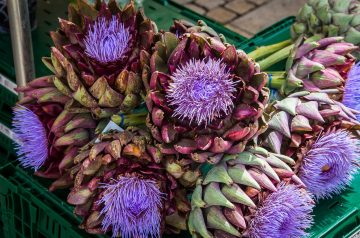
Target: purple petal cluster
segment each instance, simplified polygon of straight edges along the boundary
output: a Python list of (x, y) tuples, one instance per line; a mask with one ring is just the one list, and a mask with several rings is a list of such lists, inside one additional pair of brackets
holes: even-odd
[(305, 230), (311, 226), (312, 222), (312, 218), (311, 214), (314, 204), (309, 195), (303, 190), (294, 185), (289, 185), (281, 184), (277, 191), (269, 194), (262, 204), (255, 213), (253, 218), (250, 220), (248, 233), (250, 238), (276, 238), (281, 237), (285, 238), (300, 237), (306, 237), (307, 234)]
[[(344, 95), (343, 100), (343, 104), (352, 109), (354, 109), (360, 111), (360, 62), (353, 66), (348, 75), (347, 82), (346, 80)], [(358, 116), (357, 114), (357, 119), (360, 120), (360, 113)]]
[(136, 177), (121, 177), (117, 180), (113, 179), (111, 183), (102, 185), (105, 190), (104, 195), (99, 202), (103, 207), (100, 213), (105, 216), (102, 222), (102, 227), (104, 231), (111, 227), (113, 232), (113, 237), (117, 237), (119, 235), (124, 238), (139, 237), (137, 238), (160, 237), (160, 232), (161, 216), (160, 211), (163, 205), (161, 200), (163, 199), (163, 193), (161, 193), (155, 181), (146, 179), (140, 179)]
[(170, 104), (175, 108), (173, 116), (181, 119), (185, 119), (198, 124), (210, 124), (213, 120), (230, 113), (234, 106), (233, 100), (236, 89), (235, 87), (237, 82), (233, 80), (229, 71), (223, 63), (219, 60), (214, 60), (208, 57), (207, 59), (199, 60), (192, 59), (184, 65), (177, 68), (173, 75), (173, 81), (170, 85), (167, 95)]
[(85, 47), (85, 53), (91, 58), (101, 63), (108, 63), (117, 61), (122, 59), (125, 54), (128, 50), (129, 43), (131, 39), (131, 35), (129, 29), (125, 28), (123, 24), (119, 20), (116, 16), (113, 16), (111, 20), (107, 20), (103, 17), (98, 18), (94, 23), (89, 29), (86, 36), (84, 41)]
[(28, 167), (32, 168), (36, 171), (43, 165), (45, 161), (48, 157), (48, 148), (49, 148), (46, 129), (43, 125), (38, 116), (29, 109), (23, 106), (17, 106), (14, 108), (13, 127), (13, 131), (19, 144), (16, 145), (15, 148), (17, 155), (19, 161), (22, 166), (26, 168)]
[(340, 130), (335, 132), (325, 134), (320, 136), (304, 157), (299, 172), (299, 176), (309, 190), (317, 199), (330, 197), (334, 194), (338, 194), (348, 185), (357, 169), (356, 163), (358, 154), (357, 143), (358, 140), (353, 137), (350, 132), (344, 130)]

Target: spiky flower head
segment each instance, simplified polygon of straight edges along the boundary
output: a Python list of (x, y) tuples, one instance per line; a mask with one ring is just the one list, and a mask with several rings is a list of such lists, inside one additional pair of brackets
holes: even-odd
[(260, 208), (255, 212), (254, 216), (250, 221), (250, 226), (248, 232), (250, 238), (261, 238), (266, 237), (270, 238), (285, 237), (306, 237), (307, 234), (305, 230), (311, 226), (312, 222), (312, 218), (311, 213), (314, 205), (309, 195), (303, 190), (294, 185), (289, 185), (281, 184), (277, 191), (270, 194), (264, 201)]
[(34, 112), (27, 108), (23, 106), (19, 105), (14, 108), (13, 129), (16, 137), (20, 143), (15, 146), (16, 152), (18, 156), (18, 159), (21, 165), (26, 168), (32, 168), (36, 171), (43, 165), (46, 160), (48, 156), (48, 146), (47, 132), (43, 124), (39, 118)]
[(163, 195), (160, 191), (155, 181), (147, 179), (142, 179), (135, 177), (121, 177), (117, 180), (114, 179), (111, 184), (106, 184), (102, 186), (105, 190), (104, 195), (100, 201), (104, 206), (100, 213), (104, 215), (102, 223), (103, 228), (105, 231), (112, 227), (114, 237), (120, 234), (125, 238), (137, 237), (141, 238), (154, 237), (160, 237), (160, 231), (161, 215), (159, 210), (162, 209), (162, 201)]
[(104, 17), (99, 17), (89, 29), (85, 37), (84, 43), (85, 47), (85, 53), (91, 58), (101, 63), (105, 63), (114, 62), (121, 60), (129, 49), (129, 44), (132, 36), (130, 34), (129, 29), (124, 27), (124, 24), (120, 22), (119, 18), (113, 16), (109, 21)]
[[(360, 110), (360, 62), (353, 66), (348, 76), (347, 83), (346, 81), (345, 87), (343, 100), (343, 104), (350, 108), (357, 110)], [(358, 114), (356, 119), (360, 120), (360, 116)]]
[(179, 66), (173, 75), (173, 81), (170, 85), (167, 95), (170, 105), (174, 106), (174, 110), (173, 115), (181, 119), (185, 118), (191, 122), (195, 122), (198, 124), (203, 124), (207, 125), (217, 118), (228, 115), (234, 107), (233, 99), (236, 88), (235, 89), (236, 82), (232, 80), (230, 73), (225, 64), (222, 63), (221, 59), (216, 60), (210, 58), (201, 60), (193, 59), (183, 65)]
[(317, 141), (314, 143), (304, 157), (299, 172), (299, 176), (306, 185), (309, 190), (317, 199), (321, 198), (330, 197), (334, 194), (340, 193), (350, 182), (354, 173), (356, 172), (356, 163), (358, 154), (357, 143), (357, 139), (353, 138), (350, 132), (343, 130), (339, 130), (331, 133), (326, 133), (318, 137)]

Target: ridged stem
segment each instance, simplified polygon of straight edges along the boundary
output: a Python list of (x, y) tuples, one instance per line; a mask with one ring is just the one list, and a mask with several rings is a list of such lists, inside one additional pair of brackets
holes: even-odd
[(267, 86), (270, 88), (280, 90), (282, 86), (286, 81), (286, 72), (284, 71), (270, 71), (268, 72), (269, 78)]
[(112, 116), (111, 119), (113, 122), (121, 126), (126, 126), (124, 127), (130, 126), (134, 126), (145, 125), (146, 123), (146, 118), (148, 113), (143, 112), (141, 113), (133, 114), (115, 115)]
[(273, 44), (271, 45), (258, 47), (257, 49), (248, 54), (248, 56), (255, 60), (260, 59), (258, 58), (263, 58), (270, 55), (271, 54), (284, 48), (287, 46), (288, 46), (293, 42), (290, 40), (286, 40), (279, 43)]

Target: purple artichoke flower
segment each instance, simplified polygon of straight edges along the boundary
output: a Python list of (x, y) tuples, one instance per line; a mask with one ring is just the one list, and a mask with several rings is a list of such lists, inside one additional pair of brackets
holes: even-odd
[[(348, 75), (347, 81), (345, 85), (345, 90), (343, 100), (343, 104), (350, 108), (357, 110), (360, 110), (360, 62), (355, 65), (352, 68)], [(360, 113), (358, 116), (357, 114), (357, 119), (360, 120)]]
[(170, 105), (174, 106), (175, 108), (173, 115), (181, 119), (187, 119), (191, 122), (195, 122), (198, 124), (210, 124), (212, 120), (220, 117), (224, 115), (228, 115), (232, 110), (234, 106), (233, 102), (234, 94), (236, 91), (236, 81), (232, 80), (231, 75), (225, 64), (223, 64), (221, 60), (214, 60), (208, 57), (207, 59), (199, 60), (192, 59), (184, 65), (177, 68), (173, 75), (173, 81), (170, 85), (167, 95)]
[(248, 236), (251, 238), (261, 238), (265, 237), (270, 238), (276, 238), (281, 237), (285, 238), (296, 237), (305, 237), (307, 233), (304, 231), (312, 225), (312, 218), (311, 214), (314, 204), (309, 195), (303, 190), (294, 185), (289, 185), (281, 184), (277, 191), (272, 193), (266, 198), (261, 206), (255, 213), (253, 218), (250, 221), (250, 225), (248, 231)]
[(303, 159), (302, 165), (299, 171), (299, 176), (309, 190), (317, 199), (322, 198), (330, 197), (334, 194), (338, 194), (348, 185), (351, 180), (353, 175), (356, 171), (356, 164), (358, 153), (357, 144), (356, 146), (357, 139), (353, 138), (350, 132), (344, 130), (340, 130), (332, 133), (327, 133), (319, 137), (306, 154)]
[(102, 223), (102, 227), (104, 231), (111, 227), (113, 231), (113, 238), (120, 234), (124, 238), (139, 237), (137, 238), (160, 237), (160, 232), (161, 216), (160, 211), (163, 205), (161, 201), (164, 195), (160, 191), (155, 181), (147, 179), (140, 179), (136, 177), (121, 177), (117, 180), (113, 179), (113, 183), (109, 184), (104, 184), (102, 188), (106, 189), (103, 196), (99, 202), (103, 207), (101, 214), (105, 216)]
[(101, 63), (108, 63), (118, 61), (122, 59), (129, 48), (129, 43), (131, 39), (131, 35), (128, 29), (124, 27), (124, 23), (123, 25), (116, 16), (113, 16), (111, 20), (107, 20), (103, 17), (98, 18), (92, 27), (88, 31), (84, 41), (85, 47), (85, 53), (90, 57)]
[(15, 147), (16, 152), (21, 165), (26, 168), (29, 167), (33, 168), (36, 171), (43, 165), (48, 156), (48, 146), (47, 132), (38, 116), (34, 112), (27, 108), (19, 105), (14, 108), (13, 129), (16, 137), (20, 144), (17, 144)]

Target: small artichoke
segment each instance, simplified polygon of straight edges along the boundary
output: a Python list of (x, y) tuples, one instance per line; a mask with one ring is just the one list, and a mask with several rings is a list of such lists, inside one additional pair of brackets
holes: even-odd
[(84, 107), (89, 109), (95, 118), (106, 118), (121, 110), (125, 112), (129, 111), (140, 104), (143, 87), (140, 74), (139, 54), (141, 50), (149, 50), (151, 46), (153, 37), (156, 31), (156, 26), (150, 19), (146, 18), (141, 10), (136, 11), (133, 0), (123, 8), (118, 7), (115, 1), (97, 3), (93, 6), (88, 5), (85, 1), (79, 0), (77, 4), (70, 4), (68, 9), (69, 15), (69, 20), (60, 19), (60, 28), (50, 34), (55, 46), (51, 48), (51, 58), (43, 58), (43, 62), (56, 76), (56, 82), (55, 87), (62, 93), (78, 102)]
[[(280, 205), (276, 208), (262, 208), (262, 206), (268, 206), (266, 201), (267, 197), (276, 196), (270, 194), (282, 194), (285, 184), (297, 183), (302, 187), (302, 183), (289, 166), (296, 164), (295, 161), (287, 156), (271, 153), (260, 147), (249, 147), (245, 151), (235, 155), (226, 155), (221, 163), (216, 165), (208, 171), (204, 178), (198, 180), (197, 185), (193, 192), (191, 199), (191, 211), (189, 215), (188, 225), (190, 233), (194, 236), (209, 237), (241, 237), (246, 234), (252, 237), (263, 237), (261, 236), (255, 236), (264, 228), (260, 226), (271, 226), (275, 234), (288, 220), (293, 219), (294, 224), (301, 224), (300, 220), (295, 220), (292, 216), (296, 214), (287, 211), (283, 217), (277, 218), (278, 224), (269, 222), (258, 222), (261, 218), (265, 220), (270, 217), (264, 217), (261, 210), (272, 209), (274, 213), (278, 212), (281, 213), (282, 209), (286, 209), (285, 205)], [(286, 186), (293, 186), (293, 196), (299, 196), (293, 202), (299, 206), (309, 206), (310, 208), (300, 214), (308, 219), (311, 211), (311, 200), (304, 190), (291, 184)], [(298, 228), (289, 231), (297, 231), (307, 228), (309, 224), (293, 226)], [(289, 237), (293, 237), (296, 233), (290, 232)], [(306, 202), (300, 201), (306, 195)], [(296, 206), (289, 210), (296, 210)]]
[(301, 38), (297, 41), (287, 61), (287, 68), (286, 66), (287, 79), (284, 85), (283, 83), (282, 91), (286, 94), (297, 89), (307, 90), (312, 92), (324, 89), (338, 89), (339, 94), (342, 95), (344, 91), (344, 87), (350, 70), (355, 64), (355, 58), (350, 54), (353, 52), (359, 48), (359, 47), (349, 43), (343, 42), (343, 37), (331, 37), (313, 41), (305, 41)]
[(77, 111), (70, 111), (66, 108), (73, 102), (68, 97), (58, 93), (57, 89), (54, 86), (53, 81), (55, 76), (45, 76), (32, 81), (25, 86), (17, 89), (18, 91), (23, 93), (24, 97), (14, 109), (13, 125), (15, 134), (20, 143), (16, 147), (19, 162), (22, 166), (34, 168), (38, 176), (50, 178), (58, 178), (62, 172), (66, 169), (66, 163), (64, 163), (67, 159), (77, 153), (78, 149), (89, 142), (94, 135), (96, 124), (89, 112)]
[(319, 33), (323, 34), (326, 37), (339, 36), (343, 36), (346, 42), (356, 45), (360, 44), (360, 0), (309, 0), (301, 9), (297, 15), (296, 22), (292, 27), (292, 34), (295, 39), (300, 35), (303, 34), (310, 36)]
[[(111, 230), (114, 238), (120, 235), (124, 237), (140, 237), (159, 236), (164, 232), (178, 232), (186, 229), (186, 214), (191, 209), (185, 197), (185, 192), (172, 176), (166, 170), (152, 144), (152, 138), (148, 132), (139, 128), (129, 127), (124, 132), (111, 132), (99, 135), (99, 143), (92, 142), (82, 148), (81, 152), (73, 158), (74, 165), (59, 179), (53, 183), (52, 187), (57, 188), (69, 186), (73, 186), (66, 201), (75, 206), (75, 213), (84, 218), (81, 227), (90, 233), (105, 233)], [(73, 181), (73, 185), (66, 182)]]
[(269, 97), (269, 90), (264, 86), (267, 81), (267, 74), (261, 72), (256, 64), (242, 51), (237, 51), (233, 45), (225, 44), (213, 37), (206, 37), (198, 32), (185, 34), (178, 36), (170, 32), (165, 32), (157, 35), (158, 40), (155, 44), (154, 54), (150, 55), (146, 51), (141, 51), (141, 60), (143, 71), (143, 78), (147, 93), (146, 103), (149, 113), (147, 120), (147, 125), (159, 145), (160, 151), (166, 155), (181, 155), (181, 158), (188, 159), (201, 163), (213, 160), (219, 161), (225, 153), (236, 154), (242, 152), (248, 142), (267, 128), (261, 115)]

